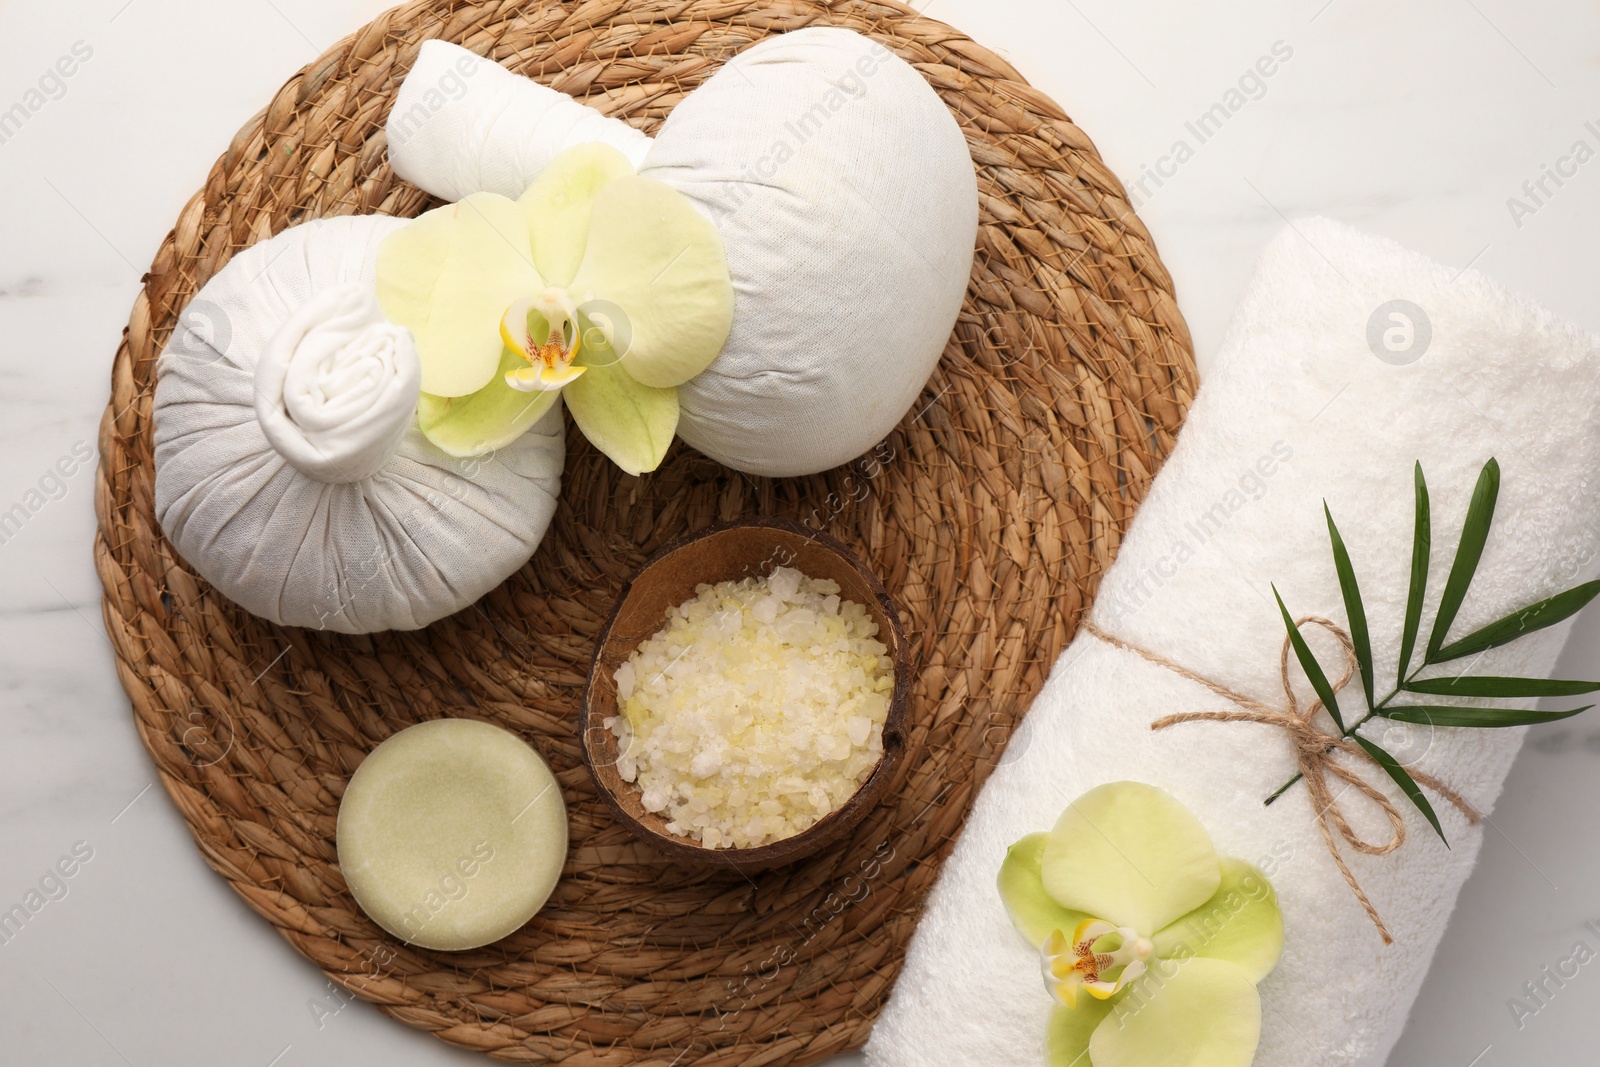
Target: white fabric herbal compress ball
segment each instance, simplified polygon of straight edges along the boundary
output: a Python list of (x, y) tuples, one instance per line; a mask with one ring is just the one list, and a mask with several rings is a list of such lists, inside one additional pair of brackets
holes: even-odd
[(714, 364), (682, 388), (680, 435), (698, 450), (738, 470), (765, 475), (805, 474), (850, 462), (883, 439), (907, 412), (933, 371), (956, 320), (970, 274), (977, 222), (976, 178), (965, 140), (947, 108), (919, 72), (873, 41), (843, 29), (811, 29), (767, 39), (738, 56), (673, 109), (646, 158), (642, 173), (673, 185), (703, 208), (722, 232), (735, 288), (735, 318), (726, 346)]
[(977, 224), (976, 178), (963, 135), (944, 103), (915, 69), (863, 35), (839, 28), (810, 28), (766, 39), (737, 56), (675, 107), (654, 142), (560, 94), (442, 42), (426, 42), (389, 119), (389, 155), (397, 174), (433, 193), (452, 198), (483, 190), (516, 197), (557, 151), (581, 140), (605, 140), (637, 162), (641, 174), (665, 182), (688, 197), (722, 232), (735, 291), (734, 325), (722, 353), (710, 368), (680, 388), (680, 436), (703, 453), (747, 473), (778, 476), (812, 473), (851, 461), (882, 440), (908, 411), (937, 364), (955, 322), (970, 274)]
[(565, 451), (559, 405), (507, 449), (471, 460), (453, 459), (429, 444), (415, 424), (420, 371), (410, 332), (385, 321), (374, 295), (375, 258), (380, 241), (407, 220), (362, 215), (321, 220), (294, 227), (237, 255), (191, 301), (158, 361), (155, 412), (156, 516), (173, 547), (211, 584), (248, 610), (277, 623), (353, 633), (417, 628), (466, 607), (527, 562), (552, 518)]

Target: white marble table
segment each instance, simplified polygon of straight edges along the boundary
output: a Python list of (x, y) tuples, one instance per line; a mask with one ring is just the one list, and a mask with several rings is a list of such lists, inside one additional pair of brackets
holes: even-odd
[[(182, 206), (233, 133), (292, 71), (385, 7), (383, 0), (84, 0), (71, 4), (0, 0), (0, 512), (24, 500), (40, 504), (0, 547), (0, 911), (24, 900), (65, 856), (71, 878), (47, 880), (54, 898), (0, 948), (0, 1059), (29, 1064), (391, 1065), (483, 1062), (412, 1032), (358, 1003), (339, 1010), (322, 979), (206, 869), (135, 736), (102, 629), (91, 557), (92, 473), (73, 453), (93, 444), (112, 354), (142, 272)], [(1600, 10), (1587, 0), (1278, 1), (1199, 5), (1172, 0), (930, 0), (925, 11), (1000, 51), (1069, 110), (1127, 182), (1145, 176), (1141, 210), (1170, 266), (1204, 366), (1258, 249), (1287, 216), (1321, 213), (1391, 236), (1454, 266), (1471, 264), (1591, 329), (1600, 329), (1600, 162), (1570, 158), (1576, 141), (1600, 150)], [(1517, 1023), (1507, 1002), (1569, 953), (1583, 922), (1600, 916), (1600, 719), (1537, 734), (1514, 772), (1394, 1066), (1592, 1062), (1600, 1027), (1600, 966), (1585, 967)], [(1600, 672), (1600, 614), (1580, 622), (1562, 668), (1572, 677)], [(1260, 82), (1239, 79), (1277, 46), (1280, 59)], [(1220, 102), (1227, 112), (1200, 138), (1189, 126)]]

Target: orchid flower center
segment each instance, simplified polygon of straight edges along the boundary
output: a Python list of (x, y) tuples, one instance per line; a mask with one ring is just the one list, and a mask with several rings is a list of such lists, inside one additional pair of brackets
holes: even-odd
[[(536, 392), (560, 389), (581, 375), (586, 368), (572, 365), (583, 343), (575, 303), (566, 288), (551, 286), (536, 296), (521, 299), (512, 303), (502, 319), (500, 332), (505, 345), (527, 362), (528, 366), (515, 368), (507, 372), (505, 378), (508, 385), (522, 392)], [(537, 312), (545, 327), (538, 336), (530, 329), (529, 320), (532, 312)]]
[(1088, 919), (1080, 924), (1070, 939), (1059, 930), (1053, 931), (1041, 946), (1041, 966), (1046, 986), (1057, 1002), (1069, 1008), (1076, 1008), (1078, 989), (1086, 989), (1095, 999), (1107, 1000), (1144, 973), (1154, 953), (1153, 943), (1128, 927), (1116, 927), (1102, 920)]

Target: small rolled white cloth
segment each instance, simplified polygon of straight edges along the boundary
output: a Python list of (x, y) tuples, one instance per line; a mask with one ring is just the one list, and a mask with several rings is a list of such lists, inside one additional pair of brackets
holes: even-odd
[[(1422, 640), (1425, 644), (1479, 468), (1493, 455), (1503, 470), (1496, 521), (1452, 637), (1593, 576), (1600, 542), (1600, 498), (1585, 489), (1600, 461), (1600, 341), (1470, 272), (1454, 272), (1391, 243), (1321, 219), (1284, 231), (1263, 254), (1172, 455), (1138, 513), (1091, 611), (1100, 629), (1266, 704), (1282, 706), (1278, 656), (1286, 633), (1268, 583), (1275, 583), (1292, 613), (1346, 622), (1322, 509), (1325, 499), (1352, 554), (1371, 629), (1380, 695), (1394, 685), (1412, 546), (1413, 462), (1421, 461), (1431, 493), (1433, 555)], [(1284, 730), (1250, 723), (1195, 722), (1152, 731), (1152, 720), (1183, 711), (1229, 710), (1225, 701), (1171, 671), (1082, 632), (1062, 656), (976, 803), (929, 900), (898, 983), (866, 1049), (873, 1067), (1041, 1065), (1050, 999), (1041, 984), (1037, 951), (1012, 930), (994, 883), (1008, 844), (1052, 825), (1068, 803), (1095, 785), (1127, 779), (1163, 787), (1199, 815), (1221, 852), (1261, 865), (1278, 890), (1287, 933), (1280, 965), (1260, 986), (1263, 1028), (1255, 1067), (1379, 1067), (1396, 1041), (1484, 834), (1446, 801), (1432, 798), (1453, 848), (1448, 850), (1379, 770), (1359, 768), (1405, 812), (1408, 840), (1389, 856), (1344, 855), (1396, 940), (1387, 948), (1330, 857), (1302, 784), (1268, 808), (1261, 802), (1294, 773), (1296, 760)], [(1490, 812), (1526, 730), (1392, 727), (1363, 732)], [(1546, 676), (1566, 637), (1562, 625), (1451, 666), (1478, 675)], [(1351, 791), (1339, 802), (1368, 841), (1385, 841), (1386, 820)], [(1348, 719), (1362, 702), (1359, 681), (1340, 694)]]
[[(732, 330), (716, 362), (681, 388), (679, 435), (704, 454), (746, 473), (781, 477), (817, 472), (851, 461), (878, 444), (909, 410), (937, 364), (959, 312), (971, 270), (978, 216), (975, 172), (962, 132), (947, 107), (917, 70), (868, 37), (844, 29), (818, 27), (769, 37), (736, 56), (674, 108), (641, 162), (633, 150), (637, 132), (569, 100), (558, 110), (549, 89), (488, 64), (468, 80), (461, 96), (430, 112), (408, 139), (398, 135), (425, 89), (472, 53), (431, 41), (406, 81), (389, 123), (389, 156), (397, 173), (433, 194), (454, 199), (480, 189), (517, 197), (534, 161), (547, 160), (577, 139), (603, 140), (625, 149), (643, 174), (677, 188), (717, 225), (725, 244), (736, 299)], [(579, 122), (573, 108), (593, 117)]]
[(353, 633), (417, 628), (469, 606), (528, 561), (553, 517), (565, 450), (559, 405), (512, 445), (478, 459), (453, 459), (428, 442), (414, 421), (420, 374), (410, 332), (383, 320), (375, 298), (375, 261), (380, 242), (407, 221), (377, 215), (323, 219), (293, 227), (238, 254), (190, 301), (158, 361), (155, 400), (155, 513), (172, 546), (213, 586), (251, 612), (281, 624)]
[(334, 483), (358, 481), (372, 476), (389, 461), (413, 420), (420, 391), (420, 362), (409, 330), (386, 321), (374, 293), (356, 284), (328, 288), (297, 311), (266, 345), (256, 369), (255, 411), (269, 443), (300, 471), (317, 480)]
[(458, 46), (434, 39), (422, 43), (414, 65), (403, 82), (385, 127), (390, 160), (397, 175), (445, 199), (456, 201), (473, 192), (488, 191), (516, 199), (556, 154), (575, 144), (598, 141), (613, 145), (638, 168), (651, 144), (648, 136), (573, 100), (570, 96), (517, 75)]

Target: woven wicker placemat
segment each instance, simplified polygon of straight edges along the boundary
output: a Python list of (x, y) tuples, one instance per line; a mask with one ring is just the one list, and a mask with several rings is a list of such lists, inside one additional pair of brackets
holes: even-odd
[[(778, 0), (595, 0), (575, 4), (432, 1), (390, 11), (304, 69), (234, 139), (157, 253), (114, 363), (111, 399), (101, 427), (96, 564), (105, 589), (104, 616), (140, 733), (209, 864), (297, 949), (340, 984), (405, 1023), (504, 1060), (572, 1065), (801, 1063), (859, 1046), (886, 997), (925, 895), (974, 795), (1076, 624), (1186, 410), (1195, 384), (1188, 334), (1147, 233), (1085, 134), (1001, 59), (950, 28), (895, 4)], [(982, 218), (968, 298), (939, 370), (913, 411), (871, 457), (823, 476), (775, 481), (740, 476), (679, 445), (655, 475), (626, 478), (572, 430), (559, 511), (533, 562), (479, 604), (422, 632), (351, 637), (280, 628), (248, 615), (196, 578), (161, 535), (152, 514), (151, 397), (155, 359), (189, 298), (239, 250), (308, 218), (353, 213), (419, 214), (431, 201), (389, 171), (383, 127), (395, 90), (424, 38), (455, 41), (649, 130), (727, 57), (766, 35), (815, 24), (846, 25), (879, 39), (923, 72), (961, 121), (978, 170)], [(574, 720), (594, 640), (623, 580), (657, 547), (712, 520), (781, 514), (827, 530), (860, 552), (902, 605), (915, 659), (908, 761), (882, 802), (846, 842), (805, 863), (755, 876), (681, 872), (657, 862), (614, 823), (580, 763)], [(556, 769), (572, 817), (567, 873), (546, 908), (521, 932), (484, 950), (455, 955), (411, 949), (387, 937), (357, 910), (336, 865), (333, 827), (341, 790), (363, 756), (396, 729), (435, 716), (481, 717), (521, 732)]]

